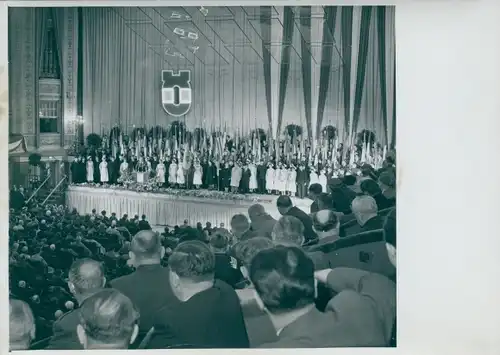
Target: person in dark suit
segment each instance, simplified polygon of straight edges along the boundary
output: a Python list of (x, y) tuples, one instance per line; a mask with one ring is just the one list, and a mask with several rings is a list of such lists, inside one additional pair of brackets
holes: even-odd
[(296, 178), (298, 197), (302, 198), (306, 197), (307, 185), (308, 187), (309, 181), (309, 173), (306, 168), (304, 162), (301, 162), (297, 171), (297, 175)]
[(319, 211), (318, 200), (318, 199), (322, 192), (322, 188), (321, 184), (317, 183), (314, 183), (309, 186), (308, 192), (308, 196), (313, 202), (310, 207), (310, 212), (311, 214), (316, 212)]
[(393, 202), (388, 199), (384, 196), (380, 187), (374, 180), (370, 179), (363, 180), (360, 185), (360, 188), (363, 194), (371, 196), (375, 199), (379, 211), (388, 208), (393, 207)]
[(161, 266), (161, 260), (165, 254), (165, 250), (161, 243), (161, 237), (156, 233), (151, 230), (144, 230), (137, 233), (133, 238), (130, 246), (129, 261), (136, 269), (132, 274), (120, 277), (111, 281), (110, 285), (124, 294), (131, 299), (138, 309), (141, 315), (138, 340), (141, 340), (154, 324), (154, 318), (158, 310), (166, 305), (173, 305), (179, 303), (173, 292), (169, 282), (169, 271)]
[(278, 210), (282, 216), (292, 216), (298, 218), (302, 223), (304, 227), (304, 231), (305, 243), (309, 243), (317, 239), (317, 236), (312, 227), (312, 220), (310, 216), (300, 209), (294, 206), (289, 196), (279, 196), (277, 200), (277, 206)]
[(243, 240), (249, 239), (255, 236), (255, 231), (251, 230), (251, 226), (250, 222), (246, 216), (242, 214), (237, 214), (232, 217), (231, 222), (231, 232), (238, 241)]
[(260, 160), (257, 166), (257, 177), (258, 189), (258, 193), (265, 193), (265, 179), (267, 170), (267, 166), (261, 161)]
[(11, 299), (9, 302), (9, 351), (24, 350), (29, 350), (32, 340), (35, 339), (35, 319), (32, 310), (28, 304), (20, 300)]
[(255, 348), (264, 343), (273, 342), (277, 340), (276, 332), (269, 316), (258, 304), (255, 295), (255, 289), (249, 280), (249, 271), (251, 262), (254, 256), (260, 251), (274, 247), (274, 243), (270, 239), (263, 237), (257, 237), (235, 244), (232, 249), (232, 253), (237, 260), (242, 274), (247, 281), (245, 288), (236, 290), (242, 307), (244, 319), (251, 348)]
[[(103, 265), (95, 260), (89, 259), (80, 259), (73, 262), (68, 273), (68, 287), (70, 291), (74, 296), (77, 301), (80, 308), (83, 306), (87, 299), (104, 289), (106, 282)], [(53, 335), (50, 341), (47, 349), (60, 350), (81, 350), (82, 346), (77, 337), (76, 328), (79, 323), (80, 309), (74, 309), (60, 317), (53, 325)]]
[(178, 347), (183, 346), (202, 348), (249, 348), (249, 343), (239, 299), (234, 289), (224, 282), (214, 278), (215, 270), (215, 255), (206, 244), (200, 241), (188, 241), (178, 245), (169, 258), (170, 280), (175, 294), (181, 302), (175, 306), (166, 306), (158, 311), (155, 320), (154, 333), (147, 347), (155, 349), (161, 349), (174, 346)]
[(80, 315), (75, 331), (84, 349), (128, 349), (129, 345), (135, 341), (138, 333), (138, 328), (139, 314), (130, 299), (118, 291), (113, 289), (105, 289), (88, 298), (88, 300), (80, 307)]
[[(313, 263), (300, 248), (287, 246), (277, 246), (277, 247), (260, 251), (253, 259), (250, 266), (250, 278), (257, 292), (259, 302), (270, 316), (275, 327), (278, 340), (259, 346), (263, 348), (304, 348), (388, 346), (396, 313), (396, 291), (395, 284), (384, 276), (360, 270), (345, 268), (328, 269), (315, 272)], [(338, 294), (329, 301), (324, 312), (320, 312), (315, 306), (315, 279), (327, 286)]]
[(318, 243), (313, 246), (308, 250), (312, 251), (315, 250), (322, 245), (334, 242), (340, 238), (340, 220), (337, 214), (331, 210), (325, 209), (317, 212), (312, 215), (313, 228), (319, 238)]
[(377, 204), (374, 198), (366, 195), (362, 195), (355, 198), (352, 203), (351, 208), (353, 213), (358, 223), (350, 227), (346, 228), (345, 233), (346, 236), (353, 235), (373, 230), (380, 229), (383, 227), (383, 222), (382, 218), (378, 215), (378, 211)]
[[(331, 193), (330, 194), (334, 204), (334, 209), (347, 215), (351, 214), (351, 210), (350, 208), (352, 200), (356, 197), (356, 193), (347, 186), (345, 185), (344, 181), (340, 179), (334, 178), (328, 182)], [(345, 180), (349, 183), (351, 183), (352, 178), (356, 179), (352, 176), (348, 176)]]
[(230, 234), (219, 229), (209, 238), (209, 245), (215, 256), (215, 278), (225, 282), (234, 288), (239, 288), (244, 279), (238, 267), (237, 261), (232, 256), (228, 255), (228, 250)]

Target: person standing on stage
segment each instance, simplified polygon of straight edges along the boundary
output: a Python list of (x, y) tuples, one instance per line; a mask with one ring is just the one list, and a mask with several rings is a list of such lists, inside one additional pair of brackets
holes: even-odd
[(196, 159), (194, 164), (194, 168), (193, 183), (196, 189), (198, 189), (201, 187), (203, 179), (203, 174), (202, 167), (198, 159)]
[(232, 193), (237, 193), (240, 183), (242, 176), (242, 169), (239, 165), (239, 162), (236, 162), (231, 171), (231, 179), (230, 184)]
[(164, 161), (159, 161), (159, 162), (156, 167), (156, 175), (158, 182), (159, 183), (163, 186), (165, 182), (165, 166), (163, 162)]
[(249, 163), (248, 168), (250, 172), (250, 176), (249, 187), (250, 193), (254, 193), (255, 191), (258, 187), (257, 173), (257, 169), (256, 165), (252, 162)]
[(179, 188), (183, 189), (187, 186), (185, 186), (186, 182), (185, 178), (183, 165), (180, 161), (177, 167), (177, 176), (176, 174), (177, 181), (176, 181), (178, 189)]
[(257, 169), (257, 175), (258, 193), (265, 193), (266, 189), (266, 174), (267, 168), (265, 163), (261, 160), (258, 162)]
[(287, 191), (287, 195), (291, 196), (295, 196), (297, 191), (297, 184), (296, 182), (297, 172), (295, 167), (292, 163), (288, 172), (287, 186), (286, 191)]
[(86, 173), (87, 181), (88, 183), (92, 183), (94, 180), (94, 163), (91, 156), (88, 156), (87, 159)]
[(298, 193), (298, 197), (303, 199), (306, 195), (307, 190), (309, 183), (309, 177), (305, 164), (302, 162), (299, 166), (296, 177)]
[(101, 163), (99, 164), (100, 178), (101, 183), (106, 184), (107, 184), (109, 180), (108, 165), (106, 160), (106, 156), (103, 156), (102, 159)]
[(275, 170), (272, 162), (270, 162), (267, 169), (266, 174), (266, 179), (265, 177), (266, 182), (266, 186), (265, 187), (267, 190), (268, 194), (272, 194), (272, 193), (274, 189)]
[(169, 179), (168, 181), (170, 185), (170, 187), (175, 187), (177, 183), (177, 168), (178, 168), (176, 159), (173, 159), (169, 167)]

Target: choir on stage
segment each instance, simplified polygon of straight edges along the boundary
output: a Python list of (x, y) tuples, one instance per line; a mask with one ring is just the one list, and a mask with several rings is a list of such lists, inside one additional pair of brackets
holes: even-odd
[(120, 133), (104, 137), (100, 146), (78, 156), (72, 164), (72, 183), (125, 184), (129, 182), (139, 182), (152, 181), (160, 187), (167, 187), (179, 189), (207, 189), (246, 194), (251, 193), (288, 195), (302, 198), (306, 196), (308, 187), (313, 184), (320, 184), (326, 193), (328, 183), (331, 179), (342, 178), (347, 175), (361, 175), (361, 168), (379, 170), (387, 163), (388, 150), (365, 135), (356, 142), (353, 138), (345, 140), (351, 142), (347, 148), (335, 137), (329, 138), (325, 136), (313, 141), (298, 136), (287, 136), (277, 140), (258, 137), (256, 132), (252, 136), (242, 137), (238, 135), (232, 137), (226, 134), (209, 134), (187, 138), (177, 133), (167, 138), (161, 129), (157, 135), (145, 135), (140, 129), (133, 139)]

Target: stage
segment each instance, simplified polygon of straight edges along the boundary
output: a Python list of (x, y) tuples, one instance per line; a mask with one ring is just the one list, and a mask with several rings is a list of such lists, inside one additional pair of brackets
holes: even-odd
[[(230, 221), (233, 215), (240, 213), (247, 215), (248, 208), (255, 203), (259, 203), (264, 206), (267, 212), (277, 219), (281, 216), (276, 207), (276, 200), (278, 196), (270, 195), (246, 195), (244, 199), (232, 198), (231, 194), (224, 194), (224, 199), (205, 197), (210, 196), (211, 192), (207, 190), (198, 190), (194, 193), (206, 196), (201, 197), (180, 195), (162, 192), (139, 192), (114, 188), (108, 188), (81, 186), (68, 186), (66, 197), (67, 207), (76, 208), (79, 214), (90, 214), (93, 208), (99, 212), (105, 210), (109, 216), (113, 211), (119, 219), (124, 213), (131, 216), (145, 214), (150, 224), (167, 226), (182, 225), (186, 218), (193, 227), (198, 221), (204, 225), (207, 221), (216, 226), (223, 222), (229, 229)], [(292, 198), (294, 205), (309, 213), (309, 208), (312, 201), (307, 199)]]

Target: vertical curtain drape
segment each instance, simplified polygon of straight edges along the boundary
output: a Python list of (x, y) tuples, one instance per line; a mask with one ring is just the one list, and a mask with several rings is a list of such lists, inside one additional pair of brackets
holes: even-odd
[(325, 106), (329, 89), (330, 79), (330, 75), (332, 68), (332, 63), (334, 52), (335, 21), (336, 19), (337, 7), (331, 6), (325, 7), (323, 34), (322, 39), (321, 68), (320, 73), (319, 91), (317, 107), (317, 114), (316, 137), (320, 135), (325, 110)]
[(364, 89), (365, 78), (367, 58), (369, 39), (369, 33), (371, 18), (371, 13), (372, 7), (368, 6), (362, 7), (362, 12), (360, 25), (359, 48), (357, 55), (357, 65), (355, 85), (355, 94), (353, 107), (352, 132), (353, 138), (356, 133), (361, 111), (361, 105)]
[(278, 106), (277, 129), (277, 135), (281, 134), (284, 107), (287, 88), (289, 71), (290, 71), (290, 62), (294, 29), (295, 27), (293, 7), (285, 6), (284, 11), (283, 30), (283, 34), (281, 55), (280, 70), (279, 91)]
[(381, 95), (382, 121), (383, 132), (384, 134), (384, 144), (387, 145), (389, 138), (388, 124), (387, 93), (387, 87), (385, 71), (386, 69), (386, 49), (385, 51), (386, 43), (386, 8), (380, 5), (377, 9), (377, 27), (378, 39), (377, 37), (378, 47), (379, 72)]
[(260, 6), (260, 22), (261, 26), (262, 46), (263, 63), (264, 81), (264, 87), (266, 100), (266, 104), (267, 114), (269, 126), (269, 131), (273, 133), (272, 103), (271, 80), (271, 53), (269, 47), (271, 43), (271, 6)]
[(312, 60), (310, 52), (311, 34), (311, 6), (301, 6), (300, 18), (301, 32), (296, 34), (300, 39), (301, 66), (302, 80), (302, 88), (304, 100), (305, 114), (307, 137), (311, 140), (314, 136), (313, 132), (312, 115), (312, 83), (311, 60)]
[(341, 9), (341, 41), (342, 71), (342, 88), (343, 96), (344, 116), (344, 120), (342, 136), (342, 141), (346, 142), (348, 138), (350, 127), (349, 122), (350, 124), (351, 81), (352, 53), (353, 43), (353, 16), (354, 6), (343, 6)]

